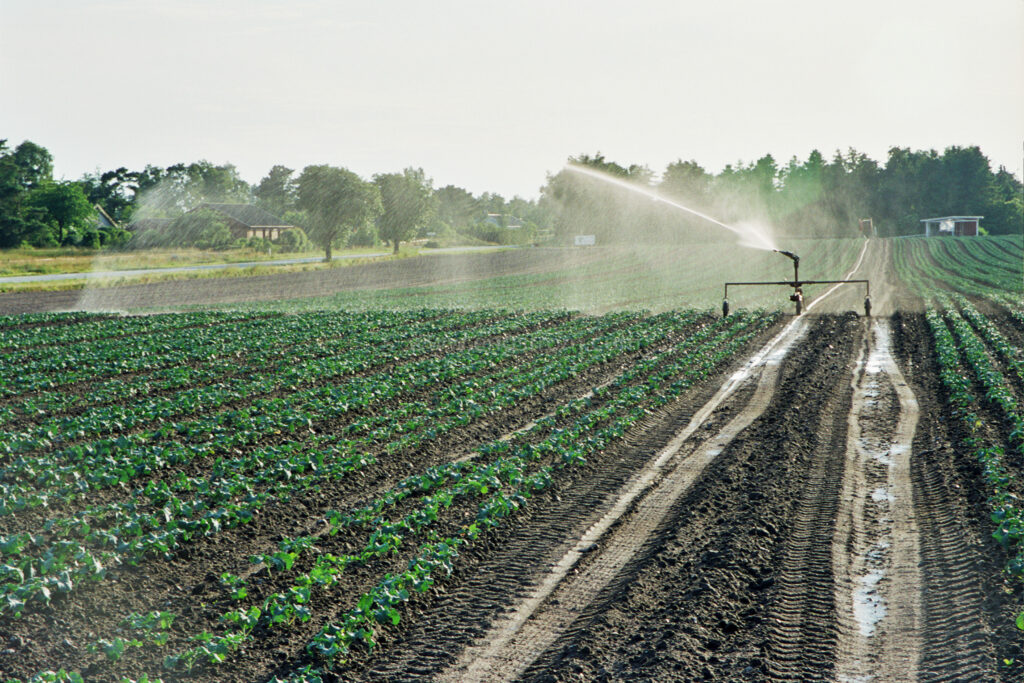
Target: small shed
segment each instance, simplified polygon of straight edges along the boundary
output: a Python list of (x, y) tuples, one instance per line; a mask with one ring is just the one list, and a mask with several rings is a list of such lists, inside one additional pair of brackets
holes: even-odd
[(935, 218), (921, 219), (925, 226), (925, 236), (929, 236), (946, 234), (953, 236), (977, 236), (982, 216), (949, 216)]

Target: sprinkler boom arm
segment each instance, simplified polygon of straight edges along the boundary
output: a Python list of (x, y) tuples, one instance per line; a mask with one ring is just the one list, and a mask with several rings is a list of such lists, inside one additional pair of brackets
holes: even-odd
[(794, 279), (790, 281), (738, 282), (726, 282), (724, 291), (723, 308), (723, 315), (727, 316), (729, 308), (728, 301), (728, 286), (754, 285), (759, 286), (789, 286), (794, 288), (794, 292), (789, 298), (796, 303), (796, 314), (800, 316), (803, 306), (803, 296), (802, 287), (806, 285), (829, 284), (865, 284), (866, 292), (864, 305), (866, 314), (870, 316), (871, 305), (870, 300), (870, 281), (865, 279), (841, 280), (800, 280), (798, 272), (800, 257), (793, 252), (775, 249), (773, 251), (781, 254), (793, 260), (794, 264)]
[(726, 282), (724, 290), (723, 313), (728, 316), (728, 290), (730, 286), (754, 285), (759, 286), (789, 286), (794, 288), (794, 293), (790, 298), (797, 303), (797, 316), (802, 312), (802, 285), (834, 284), (862, 284), (866, 285), (865, 302), (865, 313), (870, 316), (870, 281), (866, 279), (834, 280), (800, 280), (796, 279), (792, 281), (737, 282)]

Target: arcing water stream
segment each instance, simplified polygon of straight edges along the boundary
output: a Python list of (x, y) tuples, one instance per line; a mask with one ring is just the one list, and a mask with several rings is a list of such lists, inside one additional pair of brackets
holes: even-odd
[(600, 180), (660, 202), (703, 219), (711, 223), (734, 233), (740, 237), (740, 244), (753, 248), (767, 250), (778, 250), (768, 231), (763, 226), (753, 225), (733, 226), (722, 222), (708, 215), (685, 206), (654, 191), (588, 167), (570, 164), (566, 166), (567, 170)]

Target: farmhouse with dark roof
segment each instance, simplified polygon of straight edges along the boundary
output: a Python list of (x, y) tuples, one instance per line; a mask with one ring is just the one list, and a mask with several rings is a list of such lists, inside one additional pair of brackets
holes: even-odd
[(203, 209), (215, 211), (223, 216), (233, 237), (247, 239), (255, 237), (271, 240), (276, 240), (284, 230), (297, 226), (290, 225), (266, 211), (250, 204), (236, 204), (202, 203), (192, 211)]

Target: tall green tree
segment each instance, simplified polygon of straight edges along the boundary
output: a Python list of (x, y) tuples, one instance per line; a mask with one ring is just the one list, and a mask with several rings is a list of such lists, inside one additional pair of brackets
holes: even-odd
[(54, 227), (56, 240), (59, 245), (70, 244), (76, 231), (91, 227), (95, 222), (95, 210), (79, 184), (71, 182), (50, 182), (32, 191), (29, 200), (32, 205), (44, 211)]
[(13, 151), (7, 145), (5, 140), (0, 140), (0, 248), (15, 248), (26, 242), (40, 246), (52, 241), (49, 226), (44, 219), (42, 210), (31, 206), (26, 201), (30, 193), (26, 187), (22, 170), (13, 157)]
[(994, 180), (989, 161), (977, 146), (966, 147), (952, 146), (945, 150), (941, 158), (943, 177), (942, 185), (945, 190), (943, 201), (942, 213), (949, 215), (983, 215), (988, 205), (991, 194), (991, 186)]
[(880, 172), (878, 163), (851, 147), (845, 155), (841, 151), (836, 152), (831, 163), (827, 164), (823, 170), (823, 185), (826, 215), (834, 234), (845, 236), (857, 235), (856, 230), (861, 218), (874, 217), (875, 199), (878, 195)]
[[(545, 185), (541, 188), (539, 208), (549, 219), (556, 235), (561, 242), (569, 242), (575, 234), (594, 234), (600, 243), (615, 239), (621, 228), (618, 221), (621, 211), (618, 200), (622, 198), (603, 182), (568, 170), (563, 169), (554, 174), (548, 174)], [(567, 165), (585, 166), (612, 176), (629, 180), (630, 168), (608, 159), (599, 151), (593, 155), (585, 153), (568, 157)]]
[(1024, 187), (1020, 181), (1004, 167), (1000, 167), (994, 176), (988, 192), (988, 201), (984, 214), (986, 218), (984, 222), (991, 233), (1021, 233), (1024, 229)]
[(697, 161), (685, 161), (681, 159), (669, 164), (663, 174), (658, 187), (659, 192), (682, 201), (690, 202), (699, 205), (695, 208), (706, 208), (711, 189), (712, 177)]
[(297, 207), (306, 214), (306, 226), (309, 238), (325, 249), (325, 261), (331, 261), (333, 246), (344, 244), (355, 230), (376, 218), (382, 212), (380, 192), (375, 184), (363, 180), (356, 174), (346, 169), (325, 165), (312, 165), (304, 168), (298, 179), (298, 194)]
[(51, 222), (44, 209), (34, 206), (29, 200), (33, 193), (52, 181), (52, 157), (46, 149), (30, 141), (24, 141), (12, 150), (5, 139), (0, 139), (0, 248), (11, 248), (27, 243), (37, 246), (47, 246), (57, 244), (51, 232)]
[(874, 220), (881, 236), (913, 234), (920, 230), (920, 219), (936, 215), (930, 212), (936, 207), (937, 197), (936, 188), (932, 185), (936, 181), (941, 161), (935, 151), (914, 151), (909, 148), (893, 147), (888, 150), (886, 163), (880, 173), (879, 187), (872, 206)]
[(17, 146), (10, 155), (11, 161), (16, 170), (18, 182), (23, 190), (31, 190), (39, 188), (52, 180), (53, 164), (53, 157), (47, 149), (35, 143), (26, 140)]
[(589, 167), (616, 176), (627, 178), (630, 176), (630, 169), (637, 165), (627, 168), (616, 162), (609, 160), (599, 151), (592, 155), (585, 153), (569, 157), (568, 164), (572, 164)]
[(149, 165), (137, 175), (140, 199), (139, 217), (176, 217), (205, 202), (222, 203), (248, 203), (252, 197), (251, 187), (238, 175), (237, 169), (231, 164), (215, 165), (205, 159), (189, 164), (180, 163), (164, 168)]
[(297, 198), (297, 185), (294, 176), (294, 170), (281, 165), (274, 165), (266, 176), (255, 186), (253, 193), (259, 206), (279, 217), (283, 217), (286, 213), (295, 209)]
[(812, 150), (807, 159), (801, 162), (794, 156), (779, 173), (779, 190), (776, 196), (773, 214), (773, 219), (777, 225), (782, 226), (791, 234), (811, 235), (823, 232), (820, 222), (823, 193), (823, 171), (825, 164), (824, 156), (817, 150)]
[(433, 193), (431, 181), (425, 175), (422, 169), (406, 168), (402, 173), (376, 174), (374, 181), (379, 189), (383, 210), (378, 225), (379, 233), (382, 239), (393, 242), (393, 251), (397, 255), (401, 241), (406, 241), (415, 237), (419, 230), (426, 225), (435, 212), (437, 203)]
[(445, 224), (456, 230), (464, 228), (476, 220), (481, 218), (475, 197), (468, 190), (452, 185), (448, 185), (435, 191), (435, 197), (437, 201), (437, 218)]

